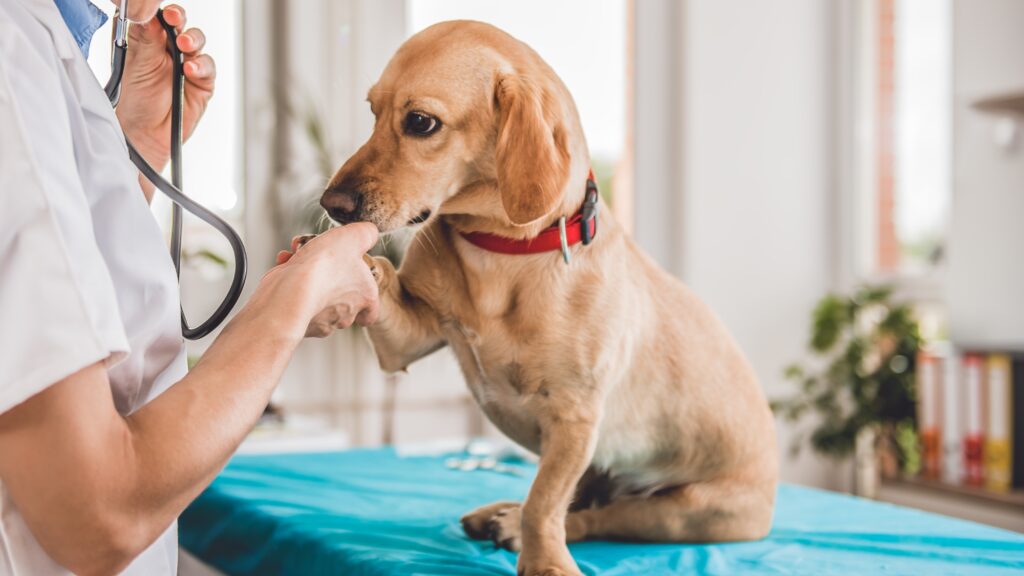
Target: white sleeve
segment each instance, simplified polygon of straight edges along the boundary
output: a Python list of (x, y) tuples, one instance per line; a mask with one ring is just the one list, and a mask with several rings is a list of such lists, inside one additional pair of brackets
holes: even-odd
[(111, 365), (129, 352), (118, 307), (116, 291), (94, 235), (89, 203), (78, 174), (60, 62), (52, 46), (33, 42), (6, 18), (0, 18), (0, 47), (0, 414), (58, 381), (96, 362), (104, 361)]

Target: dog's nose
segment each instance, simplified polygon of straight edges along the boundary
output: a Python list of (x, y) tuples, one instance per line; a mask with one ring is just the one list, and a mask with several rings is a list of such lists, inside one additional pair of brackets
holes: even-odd
[(342, 224), (347, 224), (361, 220), (364, 197), (363, 193), (356, 189), (327, 189), (322, 196), (320, 203), (332, 219)]

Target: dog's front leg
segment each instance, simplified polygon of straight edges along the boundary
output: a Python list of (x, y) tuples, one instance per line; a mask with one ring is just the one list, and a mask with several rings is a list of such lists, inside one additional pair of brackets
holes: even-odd
[(380, 292), (378, 321), (367, 330), (382, 369), (387, 372), (403, 370), (412, 362), (442, 347), (445, 343), (441, 335), (437, 314), (422, 300), (403, 287), (401, 275), (386, 258), (363, 256), (377, 280)]
[(540, 398), (538, 414), (541, 431), (541, 451), (538, 473), (522, 508), (521, 530), (522, 550), (518, 563), (518, 573), (530, 576), (542, 574), (547, 575), (576, 574), (580, 573), (566, 546), (565, 519), (576, 485), (591, 461), (597, 439), (598, 409), (588, 406), (577, 397), (562, 397), (542, 386), (536, 395)]

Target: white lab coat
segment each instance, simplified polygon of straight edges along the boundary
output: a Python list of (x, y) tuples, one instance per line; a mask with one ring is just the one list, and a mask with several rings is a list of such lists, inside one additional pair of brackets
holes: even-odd
[[(163, 237), (139, 187), (137, 171), (130, 162), (120, 127), (102, 90), (77, 47), (52, 0), (3, 0), (0, 4), (0, 360), (0, 413), (8, 410), (56, 382), (96, 362), (106, 363), (117, 411), (129, 415), (185, 375), (186, 361), (179, 323), (178, 291), (173, 268)], [(67, 574), (40, 548), (0, 480), (0, 575), (32, 575)], [(176, 525), (172, 526), (124, 572), (147, 576), (176, 574), (177, 559)]]

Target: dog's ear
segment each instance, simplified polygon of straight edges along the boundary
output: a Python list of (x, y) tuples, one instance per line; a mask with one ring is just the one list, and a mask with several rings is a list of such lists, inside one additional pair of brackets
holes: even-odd
[(525, 77), (500, 74), (496, 80), (494, 97), (499, 119), (496, 159), (497, 181), (504, 209), (510, 220), (517, 225), (530, 223), (550, 213), (557, 207), (568, 176), (570, 161), (566, 131), (553, 99)]

